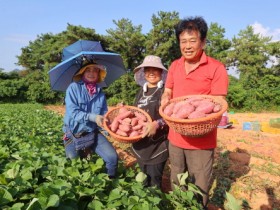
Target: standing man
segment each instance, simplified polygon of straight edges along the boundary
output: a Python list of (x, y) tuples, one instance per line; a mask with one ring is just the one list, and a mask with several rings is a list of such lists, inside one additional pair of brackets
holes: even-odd
[[(182, 20), (176, 25), (175, 30), (177, 40), (179, 44), (182, 57), (173, 61), (169, 69), (164, 92), (162, 96), (161, 103), (166, 104), (170, 99), (187, 95), (197, 95), (201, 94), (218, 96), (223, 97), (227, 96), (228, 84), (228, 76), (224, 64), (206, 55), (204, 50), (208, 28), (207, 24), (202, 17), (192, 17)], [(214, 154), (214, 150), (217, 145), (217, 129), (202, 137), (198, 138), (191, 138), (177, 133), (170, 127), (168, 136), (169, 142), (169, 152), (171, 168), (171, 181), (175, 184), (179, 185), (177, 174), (188, 171), (191, 181), (200, 188), (203, 194), (202, 202), (205, 209), (207, 209), (207, 205), (209, 198), (209, 193), (213, 168)]]

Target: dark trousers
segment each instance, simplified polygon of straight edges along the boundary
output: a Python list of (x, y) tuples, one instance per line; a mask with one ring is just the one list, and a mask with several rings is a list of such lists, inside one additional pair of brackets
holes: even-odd
[(171, 184), (173, 190), (174, 188), (174, 184), (179, 185), (179, 180), (178, 182), (177, 174), (184, 173), (188, 171), (191, 182), (195, 184), (201, 191), (203, 195), (203, 204), (206, 208), (209, 198), (208, 194), (210, 189), (211, 179), (213, 169), (214, 153), (214, 149), (202, 150), (191, 150), (180, 148), (169, 143), (169, 151), (171, 170), (171, 179), (172, 183)]
[(148, 187), (149, 186), (157, 186), (160, 190), (161, 188), (162, 182), (162, 178), (165, 165), (166, 161), (163, 162), (158, 164), (151, 165), (147, 165), (140, 162), (139, 161), (139, 165), (143, 173), (144, 173), (147, 175), (147, 179), (145, 180), (144, 185)]

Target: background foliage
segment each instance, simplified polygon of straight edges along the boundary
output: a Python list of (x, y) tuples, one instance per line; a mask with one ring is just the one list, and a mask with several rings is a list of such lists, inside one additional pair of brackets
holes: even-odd
[[(174, 25), (179, 21), (179, 14), (176, 12), (165, 12), (161, 11), (151, 16), (152, 29), (146, 34), (142, 33), (142, 25), (135, 25), (128, 19), (112, 20), (116, 26), (115, 29), (109, 28), (106, 35), (97, 34), (94, 29), (81, 26), (68, 25), (65, 31), (57, 34), (48, 33), (38, 35), (36, 40), (29, 42), (29, 45), (21, 49), (21, 55), (18, 56), (18, 64), (24, 67), (25, 70), (4, 72), (5, 69), (0, 69), (0, 102), (25, 102), (42, 103), (46, 104), (63, 102), (64, 93), (51, 91), (49, 83), (48, 71), (60, 62), (62, 49), (80, 39), (100, 41), (105, 50), (119, 53), (122, 57), (128, 73), (124, 75), (104, 90), (107, 96), (109, 106), (122, 101), (127, 104), (132, 104), (136, 93), (139, 88), (134, 80), (132, 70), (141, 63), (144, 57), (149, 54), (159, 55), (167, 68), (173, 60), (180, 57), (180, 53), (174, 32)], [(259, 34), (255, 34), (252, 27), (248, 26), (230, 40), (225, 38), (225, 29), (217, 23), (209, 23), (207, 46), (205, 50), (207, 54), (221, 61), (226, 65), (227, 69), (234, 69), (239, 75), (239, 79), (230, 75), (230, 85), (227, 99), (230, 105), (230, 109), (236, 110), (265, 111), (263, 110), (279, 111), (280, 99), (280, 84), (279, 80), (280, 70), (280, 42), (272, 42), (270, 37), (264, 37)]]

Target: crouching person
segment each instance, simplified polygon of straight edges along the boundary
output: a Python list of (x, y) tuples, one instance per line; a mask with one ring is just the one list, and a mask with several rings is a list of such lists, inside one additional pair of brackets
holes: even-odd
[(93, 63), (91, 63), (84, 66), (77, 72), (73, 78), (73, 81), (66, 90), (66, 96), (65, 100), (66, 110), (64, 118), (64, 123), (63, 130), (65, 134), (64, 137), (64, 141), (66, 157), (71, 159), (79, 157), (83, 158), (87, 157), (89, 153), (96, 153), (105, 161), (107, 172), (110, 178), (112, 178), (116, 176), (118, 161), (118, 156), (115, 149), (112, 145), (101, 132), (103, 125), (103, 116), (108, 110), (105, 94), (102, 91), (101, 87), (99, 87), (97, 83), (102, 82), (106, 75), (106, 69), (104, 66)]

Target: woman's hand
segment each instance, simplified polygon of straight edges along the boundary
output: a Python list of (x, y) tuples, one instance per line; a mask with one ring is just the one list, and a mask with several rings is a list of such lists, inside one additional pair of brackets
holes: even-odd
[(145, 131), (142, 136), (142, 138), (146, 137), (146, 136), (150, 137), (154, 135), (155, 135), (156, 132), (159, 126), (157, 121), (154, 121), (146, 125), (146, 127)]
[[(96, 123), (99, 127), (103, 127), (103, 125), (104, 117), (101, 115), (96, 115), (95, 121)], [(107, 121), (106, 118), (105, 121)]]

